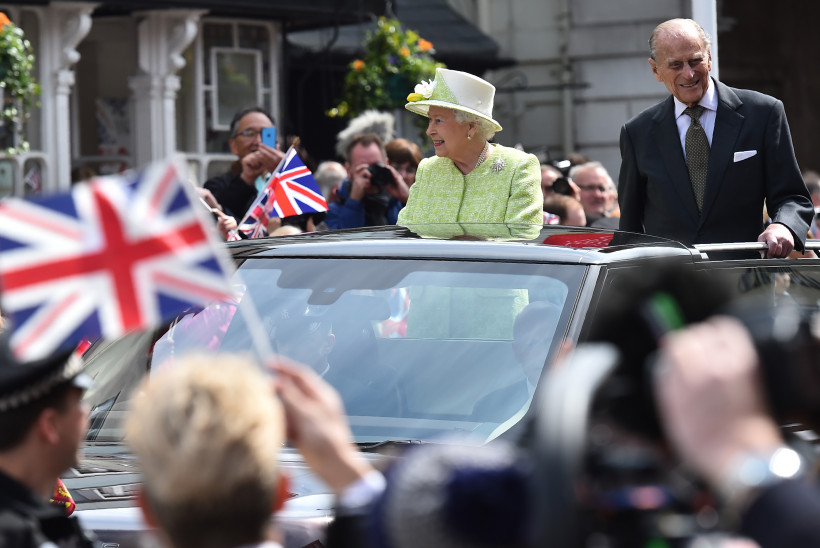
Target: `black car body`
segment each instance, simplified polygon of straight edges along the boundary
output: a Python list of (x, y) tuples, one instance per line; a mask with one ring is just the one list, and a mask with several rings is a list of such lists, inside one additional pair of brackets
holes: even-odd
[[(276, 350), (309, 364), (322, 345), (311, 340), (284, 348), (297, 334), (293, 326), (305, 333), (330, 327), (335, 337), (326, 375), (342, 394), (356, 441), (368, 457), (378, 461), (386, 449), (409, 444), (436, 442), (482, 445), (498, 438), (520, 443), (533, 416), (540, 374), (549, 368), (566, 342), (577, 344), (586, 340), (602, 294), (618, 290), (619, 280), (638, 277), (659, 264), (712, 272), (740, 292), (756, 291), (790, 299), (805, 307), (815, 307), (820, 295), (820, 259), (767, 260), (763, 259), (711, 260), (702, 251), (659, 238), (601, 230), (568, 227), (440, 226), (424, 227), (384, 227), (244, 241), (227, 245), (237, 264), (237, 302), (214, 304), (202, 311), (193, 311), (159, 330), (96, 343), (86, 355), (87, 370), (97, 381), (86, 397), (92, 408), (91, 426), (81, 466), (67, 474), (64, 480), (77, 503), (78, 516), (107, 543), (130, 546), (144, 529), (132, 496), (140, 474), (124, 443), (121, 427), (132, 389), (143, 376), (162, 367), (172, 367), (175, 357), (189, 350), (247, 351), (255, 347), (251, 332), (258, 328)], [(291, 546), (302, 546), (321, 535), (321, 530), (332, 518), (333, 499), (326, 487), (312, 475), (296, 451), (285, 448), (279, 460), (292, 478), (292, 497), (278, 518)], [(514, 345), (514, 318), (528, 304), (541, 301), (550, 311), (525, 357)], [(250, 300), (256, 307), (248, 313), (241, 310)]]

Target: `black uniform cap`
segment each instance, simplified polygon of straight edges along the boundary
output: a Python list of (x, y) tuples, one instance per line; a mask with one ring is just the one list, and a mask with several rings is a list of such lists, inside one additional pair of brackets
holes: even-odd
[(91, 386), (92, 380), (82, 372), (83, 361), (73, 350), (60, 352), (39, 360), (27, 362), (21, 362), (14, 357), (8, 342), (8, 335), (0, 336), (0, 413), (9, 411), (45, 396), (60, 385), (69, 382), (74, 386), (85, 390)]

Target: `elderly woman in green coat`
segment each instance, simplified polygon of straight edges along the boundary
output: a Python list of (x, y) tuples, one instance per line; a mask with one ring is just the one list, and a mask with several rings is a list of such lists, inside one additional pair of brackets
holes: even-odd
[[(429, 118), (427, 134), (433, 141), (436, 156), (422, 160), (418, 167), (415, 184), (411, 188), (408, 202), (399, 215), (397, 224), (405, 226), (439, 223), (459, 223), (466, 232), (479, 237), (507, 236), (535, 238), (538, 233), (534, 225), (542, 226), (542, 196), (540, 188), (540, 164), (534, 155), (488, 142), (502, 128), (492, 117), (495, 88), (484, 80), (468, 73), (438, 68), (433, 81), (420, 83), (408, 97), (406, 109)], [(518, 226), (511, 228), (480, 229), (471, 223), (504, 223)], [(432, 226), (422, 233), (437, 232)]]

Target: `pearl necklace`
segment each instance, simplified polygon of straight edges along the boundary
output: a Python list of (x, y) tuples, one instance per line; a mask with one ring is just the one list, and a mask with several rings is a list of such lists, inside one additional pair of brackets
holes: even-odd
[(478, 168), (484, 161), (489, 148), (489, 143), (485, 141), (485, 145), (473, 169), (474, 170)]

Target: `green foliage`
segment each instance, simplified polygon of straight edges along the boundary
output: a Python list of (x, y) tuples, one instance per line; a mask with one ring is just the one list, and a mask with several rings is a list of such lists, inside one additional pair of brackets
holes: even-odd
[(352, 118), (369, 109), (387, 111), (403, 107), (406, 103), (407, 95), (413, 91), (414, 86), (424, 80), (433, 79), (437, 67), (445, 67), (443, 63), (435, 61), (433, 44), (422, 38), (414, 30), (404, 30), (398, 20), (380, 17), (375, 30), (367, 33), (364, 45), (364, 57), (353, 61), (346, 76), (341, 100), (337, 106), (327, 111), (327, 116)]
[(11, 136), (15, 128), (19, 137), (17, 143), (6, 147), (5, 152), (9, 155), (29, 151), (29, 145), (24, 135), (24, 122), (28, 117), (31, 109), (40, 93), (40, 86), (33, 77), (34, 67), (34, 57), (30, 43), (25, 38), (22, 29), (8, 21), (0, 30), (0, 87), (3, 93), (2, 111), (0, 111), (0, 122), (7, 127), (6, 135)]

